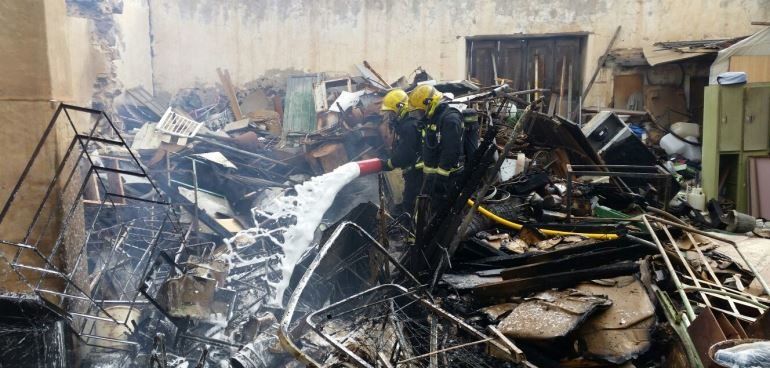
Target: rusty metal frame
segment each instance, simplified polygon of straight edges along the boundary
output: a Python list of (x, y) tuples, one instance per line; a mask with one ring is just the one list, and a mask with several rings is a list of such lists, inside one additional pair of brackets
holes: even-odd
[[(317, 270), (323, 259), (328, 255), (335, 244), (336, 241), (344, 231), (354, 231), (365, 238), (373, 247), (372, 249), (385, 256), (389, 265), (401, 272), (403, 278), (410, 282), (412, 285), (419, 286), (421, 285), (418, 279), (412, 274), (372, 236), (357, 224), (347, 221), (339, 224), (328, 239), (319, 250), (317, 255), (313, 261), (308, 267), (291, 296), (285, 308), (283, 317), (279, 324), (278, 336), (280, 342), (284, 349), (300, 361), (305, 364), (312, 367), (319, 367), (323, 366), (312, 357), (301, 349), (294, 339), (291, 329), (300, 299), (305, 289), (311, 282), (314, 274)], [(302, 320), (298, 318), (295, 320)]]
[[(631, 192), (630, 188), (622, 180), (622, 178), (659, 179), (669, 179), (671, 175), (658, 165), (654, 166), (628, 165), (579, 165), (567, 164), (567, 184), (567, 221), (571, 220), (571, 211), (573, 198), (572, 194), (573, 178), (577, 176), (597, 177), (606, 176), (615, 179), (622, 188)], [(671, 188), (670, 180), (666, 180), (663, 196), (668, 199)], [(637, 170), (636, 172), (618, 171), (610, 171), (613, 170)], [(663, 200), (664, 206), (667, 206), (668, 200)]]
[[(706, 307), (716, 310), (739, 319), (751, 322), (755, 321), (754, 317), (744, 315), (738, 310), (737, 305), (753, 308), (757, 309), (760, 314), (765, 312), (770, 306), (770, 300), (762, 298), (727, 287), (722, 284), (709, 264), (698, 244), (693, 237), (693, 233), (701, 235), (733, 246), (746, 263), (766, 292), (769, 292), (765, 281), (755, 268), (742, 253), (734, 242), (728, 239), (678, 223), (650, 215), (643, 215), (642, 219), (648, 230), (663, 259), (680, 296), (681, 301), (685, 308), (689, 321), (693, 321), (695, 317), (693, 303), (701, 303), (692, 300), (687, 296), (687, 292), (695, 292), (700, 294)], [(701, 280), (690, 267), (686, 257), (679, 249), (676, 241), (666, 226), (678, 227), (685, 233), (699, 256), (712, 280)], [(656, 228), (652, 225), (657, 225), (665, 234), (680, 262), (685, 269), (686, 274), (683, 278), (693, 283), (694, 285), (685, 284), (676, 271), (661, 241), (656, 233)], [(714, 307), (710, 298), (722, 299), (730, 305), (730, 310)]]
[[(183, 241), (181, 228), (169, 203), (125, 141), (107, 114), (102, 111), (65, 104), (59, 104), (0, 213), (0, 225), (9, 226), (11, 217), (15, 223), (29, 221), (25, 235), (19, 239), (2, 239), (0, 243), (15, 247), (16, 251), (7, 261), (11, 268), (38, 298), (39, 302), (65, 320), (69, 328), (84, 344), (108, 349), (133, 350), (137, 342), (103, 335), (95, 331), (97, 322), (122, 327), (133, 332), (131, 315), (135, 309), (146, 306), (136, 287), (158, 249), (178, 249)], [(42, 194), (25, 195), (25, 190), (32, 187), (29, 176), (33, 166), (51, 164), (40, 154), (46, 150), (57, 152), (59, 141), (72, 137), (64, 153), (56, 156), (57, 162)], [(110, 178), (122, 185), (122, 177), (131, 177), (149, 186), (150, 192), (139, 197), (111, 189)], [(120, 161), (129, 167), (109, 167), (103, 164), (103, 158), (115, 159), (115, 152), (120, 153)], [(93, 189), (100, 194), (97, 202), (84, 199), (89, 183), (97, 183)], [(121, 318), (107, 306), (121, 306), (129, 308), (125, 318)], [(88, 251), (98, 252), (100, 264), (88, 265), (93, 260)], [(112, 287), (118, 298), (109, 300), (102, 297)], [(130, 275), (121, 281), (113, 277), (119, 269)], [(27, 213), (18, 209), (35, 208), (31, 218), (23, 217)], [(50, 287), (43, 282), (52, 279), (63, 287)], [(63, 257), (71, 257), (68, 263)], [(111, 281), (111, 286), (102, 286)], [(36, 205), (29, 200), (39, 201)]]
[[(447, 320), (469, 334), (475, 336), (478, 340), (446, 348), (438, 349), (436, 341), (431, 341), (431, 351), (422, 355), (405, 359), (396, 363), (400, 365), (416, 360), (430, 357), (435, 358), (437, 354), (477, 344), (486, 343), (495, 347), (490, 347), (509, 354), (513, 360), (521, 361), (523, 355), (520, 350), (510, 351), (510, 349), (474, 328), (462, 320), (423, 298), (417, 296), (415, 292), (396, 284), (383, 284), (351, 296), (305, 316), (306, 323), (319, 335), (362, 367), (369, 368), (375, 367), (346, 347), (339, 341), (324, 333), (320, 325), (327, 316), (323, 316), (332, 309), (346, 304), (356, 299), (384, 290), (391, 289), (396, 292), (396, 296), (370, 302), (362, 307), (353, 308), (358, 309), (392, 301), (396, 298), (403, 297), (409, 299), (408, 305), (420, 305), (431, 312), (430, 317), (436, 316), (442, 319)], [(436, 336), (434, 330), (437, 325), (434, 318), (431, 327), (431, 339), (435, 340)], [(350, 311), (342, 313), (350, 313)]]

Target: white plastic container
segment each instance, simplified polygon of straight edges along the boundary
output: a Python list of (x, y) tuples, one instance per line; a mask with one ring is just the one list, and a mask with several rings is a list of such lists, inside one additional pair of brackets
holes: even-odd
[[(675, 154), (679, 154), (691, 161), (700, 162), (702, 153), (701, 151), (701, 147), (690, 144), (683, 141), (671, 134), (666, 134), (661, 140), (659, 144), (662, 149), (670, 156)], [(698, 142), (697, 138), (690, 136), (685, 137), (685, 139), (691, 142)]]
[(694, 208), (700, 211), (705, 211), (706, 207), (706, 202), (705, 195), (703, 192), (701, 187), (689, 187), (687, 194), (687, 202)]

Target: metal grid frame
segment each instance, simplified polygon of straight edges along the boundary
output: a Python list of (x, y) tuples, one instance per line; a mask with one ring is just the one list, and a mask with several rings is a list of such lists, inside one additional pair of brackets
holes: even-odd
[[(0, 243), (15, 247), (16, 251), (7, 261), (12, 269), (46, 307), (66, 321), (70, 330), (86, 345), (114, 350), (134, 350), (138, 345), (126, 335), (133, 333), (138, 309), (148, 303), (141, 298), (137, 287), (158, 249), (181, 249), (184, 243), (181, 228), (168, 202), (129, 147), (107, 114), (102, 111), (65, 104), (59, 104), (0, 213), (0, 227), (29, 222), (25, 235), (16, 239), (2, 239)], [(49, 169), (50, 161), (40, 152), (49, 152), (71, 136), (66, 150), (53, 167), (54, 171), (45, 184), (45, 192), (39, 194), (40, 178), (31, 178), (30, 173), (36, 166), (38, 173)], [(139, 195), (124, 192), (123, 180), (139, 183), (145, 191)], [(105, 159), (119, 157), (122, 163), (111, 167), (105, 165)], [(98, 201), (87, 200), (85, 196), (89, 190), (98, 193)]]
[[(330, 351), (319, 351), (302, 343), (308, 333), (316, 334), (326, 339), (318, 330), (317, 319), (323, 319), (322, 311), (332, 307), (350, 305), (350, 300), (360, 300), (362, 295), (366, 298), (380, 291), (391, 291), (410, 300), (409, 304), (415, 304), (429, 313), (436, 322), (442, 321), (458, 328), (476, 340), (472, 344), (456, 347), (462, 348), (483, 344), (511, 360), (527, 364), (522, 352), (509, 341), (503, 341), (498, 337), (493, 339), (475, 329), (431, 302), (432, 297), (424, 291), (425, 286), (398, 261), (398, 254), (386, 248), (358, 224), (348, 221), (340, 222), (321, 247), (291, 295), (279, 326), (278, 337), (284, 349), (304, 364), (313, 367), (324, 367), (323, 360)], [(343, 345), (330, 341), (331, 350), (347, 355), (359, 366), (371, 366), (362, 363), (360, 357), (351, 356)], [(432, 361), (440, 356), (439, 347), (430, 350), (425, 357), (412, 357)], [(339, 287), (340, 283), (352, 282), (354, 287)], [(309, 300), (315, 301), (313, 305), (304, 305)]]
[[(731, 245), (738, 253), (755, 276), (765, 292), (770, 292), (770, 288), (764, 279), (749, 260), (742, 253), (735, 242), (725, 238), (678, 223), (654, 216), (643, 214), (642, 219), (668, 269), (690, 322), (694, 320), (696, 316), (694, 311), (693, 304), (699, 304), (745, 321), (754, 322), (756, 317), (744, 314), (738, 307), (756, 309), (758, 315), (764, 313), (770, 305), (770, 301), (723, 285), (708, 262), (693, 235), (696, 234)], [(667, 226), (678, 228), (684, 232), (703, 264), (710, 279), (705, 280), (697, 276), (689, 265), (689, 261), (679, 248), (677, 243)], [(661, 229), (670, 243), (679, 261), (685, 270), (685, 274), (681, 278), (674, 267), (661, 241), (656, 233), (656, 227)], [(701, 295), (702, 302), (691, 298), (686, 294), (689, 292)], [(716, 299), (727, 303), (728, 309), (717, 306)], [(685, 284), (682, 279), (689, 281), (692, 285)]]
[[(573, 197), (572, 193), (573, 183), (573, 179), (577, 176), (586, 176), (591, 177), (606, 176), (615, 179), (621, 187), (631, 193), (633, 191), (622, 180), (623, 177), (629, 178), (650, 179), (669, 179), (672, 175), (659, 166), (627, 165), (579, 165), (567, 164), (567, 204), (567, 220), (571, 220), (571, 212)], [(671, 189), (670, 180), (666, 180), (663, 196), (664, 210), (667, 206), (669, 194)], [(635, 172), (621, 171), (610, 171), (613, 170), (636, 170)]]
[[(463, 321), (423, 298), (416, 296), (414, 292), (396, 284), (383, 284), (361, 292), (350, 297), (320, 309), (306, 316), (305, 321), (313, 330), (359, 366), (367, 368), (378, 366), (428, 366), (432, 367), (449, 366), (447, 356), (453, 354), (473, 356), (467, 349), (472, 349), (477, 345), (484, 345), (486, 350), (497, 350), (503, 355), (508, 355), (509, 359), (520, 362), (524, 359), (521, 350), (508, 348), (497, 342), (497, 338), (485, 335)], [(369, 323), (387, 325), (392, 324), (394, 339), (391, 351), (378, 351), (377, 362), (370, 362), (346, 346), (344, 342), (349, 336), (345, 335), (342, 340), (325, 330), (325, 326), (340, 316), (366, 314), (363, 310), (381, 308), (387, 311), (367, 319)], [(420, 338), (406, 334), (403, 330), (405, 321), (400, 321), (396, 315), (408, 308), (416, 309), (426, 315), (426, 332), (429, 345), (427, 351), (413, 351), (411, 339)], [(451, 341), (445, 341), (450, 347), (439, 341), (439, 327), (442, 323), (456, 328), (458, 332), (462, 331), (470, 341), (452, 343)], [(380, 339), (379, 343), (386, 343)]]

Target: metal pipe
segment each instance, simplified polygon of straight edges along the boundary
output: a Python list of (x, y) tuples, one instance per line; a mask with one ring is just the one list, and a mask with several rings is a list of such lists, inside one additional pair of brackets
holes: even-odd
[(692, 227), (679, 224), (663, 219), (652, 216), (644, 215), (658, 222), (672, 226), (674, 226), (687, 231), (702, 235), (731, 245), (736, 251), (744, 262), (752, 272), (767, 294), (770, 295), (770, 288), (760, 273), (745, 256), (740, 250), (735, 242), (726, 238), (721, 237)]
[(689, 320), (694, 320), (696, 316), (686, 294), (683, 286), (677, 275), (675, 270), (662, 244), (655, 233), (655, 231), (647, 219), (648, 215), (643, 215), (642, 219), (648, 229), (650, 234), (654, 241), (664, 261), (679, 294), (686, 311)]

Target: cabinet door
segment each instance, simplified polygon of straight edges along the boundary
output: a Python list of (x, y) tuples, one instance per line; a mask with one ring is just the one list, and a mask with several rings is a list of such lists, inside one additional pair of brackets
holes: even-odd
[(770, 87), (766, 86), (746, 87), (743, 132), (743, 150), (747, 151), (760, 150), (766, 150), (770, 141)]
[(743, 102), (744, 88), (741, 86), (720, 86), (719, 137), (719, 147), (720, 151), (741, 151), (743, 134), (742, 135), (743, 117)]

